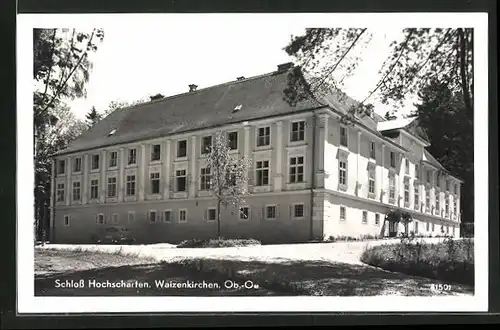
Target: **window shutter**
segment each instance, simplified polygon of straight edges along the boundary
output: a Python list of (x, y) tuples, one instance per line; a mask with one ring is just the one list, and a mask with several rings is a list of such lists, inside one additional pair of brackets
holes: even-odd
[(280, 210), (278, 205), (275, 206), (276, 213), (275, 216), (277, 220), (279, 218)]
[(290, 218), (293, 218), (294, 217), (293, 210), (293, 205), (290, 205), (289, 208), (289, 212)]
[(262, 220), (266, 219), (265, 218), (265, 205), (262, 209)]
[(206, 221), (208, 220), (208, 213), (207, 215), (208, 211), (209, 210), (205, 209), (203, 215), (203, 220)]

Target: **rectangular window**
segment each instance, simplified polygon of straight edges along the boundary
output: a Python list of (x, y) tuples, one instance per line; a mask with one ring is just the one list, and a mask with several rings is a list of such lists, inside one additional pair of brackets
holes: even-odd
[(59, 202), (63, 202), (65, 199), (65, 190), (64, 183), (58, 183), (57, 186), (57, 201)]
[(216, 208), (209, 208), (207, 211), (207, 221), (215, 221), (216, 219)]
[(260, 127), (262, 128), (258, 128), (257, 145), (258, 146), (266, 146), (270, 145), (270, 127)]
[(228, 135), (228, 141), (230, 150), (237, 150), (238, 148), (238, 132), (229, 132)]
[(236, 186), (237, 184), (237, 176), (235, 172), (233, 171), (228, 170), (226, 173), (226, 181), (229, 187), (230, 186)]
[(348, 145), (348, 139), (347, 128), (343, 126), (340, 126), (340, 145), (343, 146), (347, 147)]
[(69, 226), (70, 224), (70, 216), (68, 215), (64, 215), (64, 226)]
[(290, 160), (290, 183), (297, 183), (304, 182), (304, 158), (303, 156), (300, 156), (296, 157), (291, 157)]
[(211, 188), (211, 177), (210, 168), (201, 168), (200, 183), (200, 190), (210, 190)]
[(416, 179), (419, 179), (419, 172), (420, 170), (418, 164), (415, 164), (415, 175), (414, 175)]
[(136, 149), (129, 149), (128, 152), (128, 165), (136, 164), (137, 153)]
[(182, 169), (183, 170), (176, 170), (176, 191), (181, 192), (187, 191), (186, 190), (186, 185), (187, 181), (186, 174), (186, 170)]
[(340, 206), (340, 221), (345, 221), (346, 219), (346, 208), (344, 206)]
[(430, 228), (430, 223), (428, 222), (426, 222), (426, 231), (429, 232)]
[(362, 223), (365, 224), (367, 223), (367, 211), (363, 211), (362, 216)]
[(419, 223), (416, 219), (414, 225), (414, 230), (415, 234), (418, 234), (419, 232)]
[(136, 192), (136, 176), (134, 175), (127, 175), (126, 178), (126, 195), (129, 196), (134, 196)]
[(73, 201), (79, 201), (80, 199), (80, 182), (73, 182)]
[(93, 199), (98, 199), (99, 197), (99, 180), (97, 179), (93, 179), (91, 180), (90, 191), (90, 198)]
[(80, 157), (78, 157), (74, 159), (73, 168), (73, 172), (80, 172), (81, 170), (82, 158)]
[(419, 208), (420, 203), (419, 188), (417, 184), (414, 188), (414, 208), (418, 210)]
[(375, 194), (375, 170), (374, 168), (370, 168), (368, 171), (369, 187), (369, 194)]
[(116, 197), (116, 189), (117, 181), (116, 177), (109, 177), (108, 180), (108, 197), (113, 198), (111, 197)]
[(426, 181), (429, 183), (431, 183), (431, 171), (426, 171)]
[(375, 214), (375, 225), (379, 225), (380, 223), (380, 214)]
[(389, 201), (390, 203), (394, 203), (395, 201), (395, 175), (394, 173), (390, 173), (389, 176)]
[(371, 141), (373, 142), (370, 142), (370, 158), (374, 159), (376, 158), (375, 147), (375, 142)]
[(347, 165), (346, 161), (342, 160), (339, 160), (339, 184), (342, 185), (346, 186), (347, 184)]
[(453, 214), (456, 215), (457, 213), (457, 202), (455, 198), (453, 198)]
[(297, 204), (293, 206), (293, 216), (296, 218), (303, 218), (304, 216), (304, 204)]
[(446, 180), (445, 183), (446, 192), (447, 191), (451, 190), (449, 189), (450, 185), (450, 184), (449, 180)]
[(109, 158), (109, 163), (108, 167), (116, 167), (117, 165), (117, 152), (115, 151), (111, 152), (110, 151)]
[(179, 222), (187, 222), (187, 211), (186, 209), (183, 209), (179, 210)]
[(276, 219), (276, 206), (266, 206), (266, 219)]
[(256, 176), (257, 180), (256, 185), (259, 186), (264, 186), (269, 184), (269, 161), (257, 161), (256, 164)]
[(91, 169), (94, 170), (99, 169), (99, 154), (95, 154), (91, 156)]
[(96, 222), (99, 224), (103, 224), (105, 223), (104, 214), (100, 213), (101, 214), (97, 214), (96, 218)]
[(436, 191), (436, 200), (435, 202), (436, 206), (436, 210), (440, 216), (441, 213), (440, 202), (440, 192), (438, 191)]
[(117, 213), (113, 213), (112, 216), (112, 223), (115, 224), (119, 224), (119, 214)]
[(201, 152), (201, 154), (206, 154), (210, 153), (212, 145), (212, 136), (204, 136), (206, 137), (202, 137)]
[(135, 220), (135, 212), (133, 211), (129, 211), (128, 214), (128, 222), (129, 224), (134, 222)]
[(150, 223), (155, 223), (157, 219), (157, 214), (156, 210), (150, 210), (149, 213), (148, 218)]
[(449, 196), (446, 196), (445, 194), (445, 214), (448, 218), (449, 212)]
[(59, 160), (58, 163), (57, 174), (64, 174), (65, 172), (65, 160)]
[(430, 212), (430, 191), (426, 190), (425, 192), (425, 196), (426, 212)]
[(432, 232), (436, 231), (435, 230), (435, 225), (436, 224), (432, 223), (431, 228), (432, 228)]
[(242, 207), (240, 208), (239, 217), (240, 219), (245, 220), (249, 219), (249, 208), (247, 207)]
[(410, 190), (409, 186), (409, 182), (410, 181), (406, 180), (404, 182), (404, 200), (405, 206), (408, 206), (409, 204), (409, 198), (410, 194), (409, 192)]
[(177, 157), (179, 158), (188, 156), (187, 155), (187, 140), (180, 140), (182, 141), (178, 141), (177, 146)]
[(456, 195), (458, 192), (458, 184), (455, 184), (454, 187), (454, 194)]
[(297, 122), (293, 122), (291, 125), (291, 134), (290, 139), (292, 142), (299, 141), (304, 141), (305, 139), (305, 121), (301, 121)]
[(151, 161), (157, 161), (161, 159), (161, 145), (159, 144), (154, 144), (153, 146), (152, 144), (151, 155)]
[(409, 175), (410, 169), (410, 164), (409, 159), (405, 159), (405, 174)]
[(167, 223), (170, 223), (172, 220), (172, 211), (170, 210), (164, 210), (163, 215), (163, 221)]
[(396, 166), (396, 154), (394, 152), (390, 152), (390, 166), (393, 168), (397, 167)]
[(160, 192), (160, 172), (150, 173), (151, 187), (151, 194), (159, 194)]

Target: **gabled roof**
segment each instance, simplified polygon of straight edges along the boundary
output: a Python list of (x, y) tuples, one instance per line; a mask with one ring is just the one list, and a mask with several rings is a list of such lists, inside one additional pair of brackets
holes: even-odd
[(424, 142), (429, 145), (430, 141), (428, 136), (424, 130), (420, 127), (419, 122), (417, 117), (408, 117), (406, 118), (400, 118), (392, 120), (381, 121), (377, 122), (377, 130), (383, 134), (389, 134), (396, 131), (403, 130)]
[[(214, 86), (156, 100), (116, 110), (73, 141), (68, 148), (60, 151), (55, 155), (63, 154), (160, 137), (207, 128), (246, 121), (307, 111), (326, 106), (334, 108), (337, 112), (346, 113), (350, 105), (357, 102), (348, 97), (339, 100), (338, 95), (334, 94), (321, 97), (311, 94), (293, 105), (285, 100), (285, 90), (288, 85), (288, 73), (295, 68), (290, 69), (282, 70), (246, 79), (237, 80)], [(366, 116), (360, 119), (360, 123), (382, 137), (376, 130), (376, 121)]]
[(439, 162), (439, 161), (434, 158), (431, 154), (431, 153), (424, 149), (423, 158), (422, 160), (427, 163), (441, 170), (446, 171), (446, 170)]
[(415, 118), (400, 118), (396, 119), (383, 121), (378, 122), (377, 125), (377, 130), (381, 132), (385, 131), (398, 129), (402, 129), (409, 125), (411, 122), (415, 120)]

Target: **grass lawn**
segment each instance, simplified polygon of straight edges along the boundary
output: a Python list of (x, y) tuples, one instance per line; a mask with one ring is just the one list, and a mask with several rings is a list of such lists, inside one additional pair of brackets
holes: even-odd
[(432, 243), (405, 241), (397, 244), (385, 245), (372, 247), (363, 252), (360, 258), (364, 263), (392, 271), (431, 278), (451, 283), (457, 283), (474, 286), (474, 241), (469, 239), (459, 240), (453, 240), (449, 239), (440, 243)]
[[(272, 291), (261, 287), (257, 288), (245, 289), (242, 284), (240, 289), (225, 289), (223, 284), (227, 277), (214, 273), (203, 273), (174, 264), (160, 263), (156, 262), (151, 259), (140, 258), (130, 255), (125, 255), (94, 252), (35, 249), (35, 296), (210, 296), (287, 295), (287, 293)], [(155, 285), (161, 282), (189, 283), (195, 285), (208, 284), (213, 287), (169, 288)], [(123, 288), (91, 288), (89, 284), (94, 280), (98, 283), (129, 283), (133, 287)], [(85, 287), (56, 287), (65, 283), (80, 284), (82, 280)], [(136, 280), (142, 287), (135, 287)]]

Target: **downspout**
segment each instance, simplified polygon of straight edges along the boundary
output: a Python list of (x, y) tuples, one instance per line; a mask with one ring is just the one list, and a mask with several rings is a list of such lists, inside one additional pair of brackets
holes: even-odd
[(51, 206), (50, 211), (50, 216), (49, 221), (51, 225), (48, 239), (49, 239), (50, 243), (55, 243), (55, 211), (56, 199), (55, 174), (57, 170), (57, 166), (56, 162), (54, 158), (52, 158), (52, 162), (54, 170), (51, 171), (51, 192), (52, 190), (51, 199), (53, 200), (49, 201), (49, 202)]
[(312, 151), (312, 159), (311, 182), (311, 196), (310, 219), (310, 239), (312, 240), (314, 239), (313, 232), (313, 225), (314, 203), (314, 199), (315, 179), (315, 174), (316, 170), (315, 168), (316, 160), (315, 162), (316, 155), (316, 151), (315, 147), (316, 143), (316, 122), (317, 116), (315, 110), (313, 113), (313, 118)]

